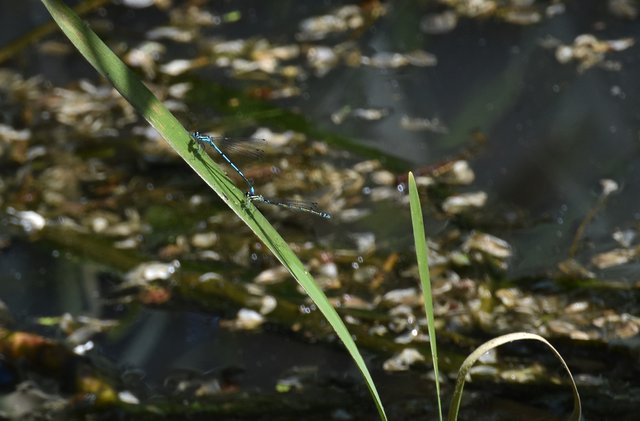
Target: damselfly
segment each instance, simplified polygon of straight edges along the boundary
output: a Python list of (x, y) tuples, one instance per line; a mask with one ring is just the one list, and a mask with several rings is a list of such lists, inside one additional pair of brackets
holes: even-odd
[(253, 202), (258, 202), (281, 207), (297, 211), (307, 212), (326, 219), (331, 219), (331, 214), (322, 210), (318, 209), (317, 204), (312, 202), (307, 202), (292, 200), (269, 199), (261, 195), (252, 195), (247, 192), (247, 198)]
[(191, 137), (202, 146), (208, 145), (216, 151), (240, 176), (244, 180), (248, 187), (247, 195), (253, 196), (256, 195), (255, 189), (252, 182), (248, 179), (242, 171), (231, 159), (224, 151), (229, 151), (243, 149), (242, 153), (246, 155), (253, 155), (253, 159), (261, 156), (261, 150), (253, 147), (240, 147), (241, 144), (247, 144), (247, 142), (242, 139), (237, 139), (222, 137), (214, 137), (197, 132), (191, 133)]

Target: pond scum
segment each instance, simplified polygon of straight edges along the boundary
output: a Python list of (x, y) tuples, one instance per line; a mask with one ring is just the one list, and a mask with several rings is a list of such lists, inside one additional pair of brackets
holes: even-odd
[[(475, 180), (467, 154), (412, 175), (397, 177), (375, 159), (357, 162), (348, 170), (332, 165), (337, 153), (308, 133), (276, 132), (262, 126), (252, 137), (267, 138), (267, 146), (295, 151), (286, 161), (289, 175), (273, 177), (269, 160), (283, 162), (277, 151), (265, 150), (266, 158), (235, 170), (238, 174), (222, 172), (211, 158), (190, 148), (189, 133), (165, 106), (179, 114), (187, 107), (179, 102), (190, 88), (180, 80), (165, 90), (156, 86), (153, 94), (61, 1), (45, 0), (44, 4), (73, 44), (117, 90), (83, 81), (71, 89), (47, 87), (39, 78), (25, 79), (9, 71), (1, 71), (2, 84), (15, 102), (33, 111), (49, 113), (76, 136), (90, 138), (91, 148), (56, 132), (38, 133), (2, 125), (2, 160), (29, 170), (29, 174), (0, 185), (6, 225), (22, 231), (26, 236), (96, 260), (126, 275), (104, 298), (118, 304), (135, 302), (154, 307), (174, 305), (178, 298), (210, 311), (224, 306), (238, 316), (221, 324), (228, 329), (254, 330), (270, 322), (302, 332), (312, 340), (332, 338), (319, 310), (348, 350), (366, 381), (382, 420), (388, 417), (383, 405), (385, 390), (374, 382), (359, 350), (370, 349), (387, 358), (380, 364), (387, 372), (427, 369), (432, 362), (439, 419), (443, 416), (439, 385), (458, 369), (447, 418), (456, 420), (466, 378), (504, 381), (513, 386), (550, 380), (563, 386), (557, 393), (573, 392), (572, 420), (582, 417), (577, 384), (558, 351), (540, 335), (594, 341), (611, 334), (620, 339), (638, 334), (638, 319), (595, 303), (557, 293), (535, 294), (507, 282), (472, 282), (473, 265), (501, 278), (514, 251), (508, 242), (480, 230), (445, 230), (442, 241), (426, 243), (418, 187), (433, 200), (430, 211), (442, 218), (470, 220), (488, 201), (485, 191), (457, 191)], [(41, 326), (59, 326), (66, 336), (64, 343), (4, 326), (0, 329), (0, 353), (7, 362), (21, 361), (40, 375), (71, 380), (64, 393), (38, 393), (44, 405), (30, 407), (27, 413), (5, 408), (3, 416), (16, 418), (44, 413), (78, 414), (116, 410), (141, 419), (204, 412), (208, 417), (255, 417), (271, 407), (274, 412), (292, 410), (285, 392), (303, 391), (311, 381), (300, 373), (278, 380), (279, 396), (231, 396), (236, 385), (203, 377), (173, 379), (163, 402), (154, 401), (123, 387), (81, 356), (91, 353), (91, 336), (116, 330), (119, 321), (67, 316), (39, 318)], [(321, 217), (311, 223), (321, 233), (323, 224), (355, 221), (368, 217), (367, 203), (409, 203), (418, 264), (402, 268), (397, 252), (384, 256), (375, 238), (365, 233), (351, 236), (355, 250), (317, 250), (301, 235), (287, 243), (254, 206), (254, 182), (269, 194), (307, 195), (332, 213), (314, 210)], [(364, 55), (350, 43), (334, 46), (269, 45), (265, 40), (214, 40), (210, 46), (217, 66), (230, 68), (234, 77), (249, 78), (260, 72), (281, 77), (282, 85), (264, 94), (270, 99), (296, 95), (299, 87), (286, 81), (304, 70), (301, 66), (280, 64), (304, 54), (309, 71), (320, 77), (339, 64), (373, 66), (383, 69), (411, 66), (434, 67), (438, 59), (426, 51)], [(176, 152), (238, 216), (222, 211), (211, 216), (209, 193), (186, 194), (170, 187), (171, 177), (144, 169), (132, 179), (136, 159), (98, 159), (102, 155), (118, 155), (108, 144), (123, 129), (137, 122), (137, 110), (158, 133), (139, 126), (133, 131), (145, 139), (138, 145), (118, 145), (127, 153), (141, 152), (148, 166), (161, 161), (177, 167)], [(453, 1), (448, 15), (431, 16), (421, 23), (425, 32), (451, 31), (460, 17), (491, 16), (520, 24), (536, 22), (544, 16), (539, 10), (486, 1), (476, 2), (480, 10), (472, 10), (467, 2)], [(300, 23), (298, 41), (321, 40), (335, 32), (360, 30), (384, 13), (383, 5), (378, 11), (352, 5)], [(633, 43), (628, 39), (601, 41), (594, 37), (577, 39), (569, 46), (550, 39), (545, 43), (562, 63), (576, 62), (581, 73), (595, 66), (616, 67), (606, 60), (607, 53), (626, 49)], [(210, 63), (206, 59), (174, 60), (158, 66), (153, 58), (163, 46), (150, 42), (129, 51), (124, 60), (152, 79), (158, 73), (175, 78)], [(514, 367), (498, 357), (495, 347), (521, 340), (541, 342), (557, 357), (568, 376), (535, 364)], [(632, 261), (639, 253), (620, 230), (620, 247), (595, 255), (592, 262), (598, 269)], [(331, 116), (337, 125), (349, 118), (371, 120), (386, 118), (388, 109), (343, 108)], [(572, 255), (559, 268), (559, 278), (596, 280)], [(440, 119), (402, 118), (406, 130), (448, 131)], [(228, 280), (247, 272), (242, 257), (255, 260), (257, 255), (270, 267), (243, 283)], [(263, 210), (286, 231), (286, 220), (306, 218), (284, 207)], [(320, 390), (335, 408), (344, 408), (347, 417), (355, 398)], [(477, 347), (478, 341), (459, 334), (479, 327), (496, 337)], [(294, 297), (282, 285), (292, 275), (310, 298)], [(323, 413), (316, 396), (294, 395), (300, 405)], [(221, 262), (235, 266), (237, 272), (224, 277), (205, 268)], [(245, 242), (249, 234), (242, 220), (284, 267), (285, 271), (254, 242)], [(12, 399), (37, 394), (25, 386), (12, 394)], [(337, 275), (348, 265), (355, 268), (352, 281)], [(391, 287), (385, 278), (397, 271), (402, 280)], [(435, 329), (447, 350), (438, 354)], [(611, 185), (604, 182), (602, 202), (611, 194)], [(171, 400), (173, 394), (189, 404), (182, 406)], [(164, 29), (169, 37), (190, 35)], [(357, 194), (370, 184), (366, 200)], [(150, 232), (173, 240), (151, 239)], [(515, 325), (528, 332), (509, 333)], [(222, 238), (223, 232), (234, 232), (233, 238)], [(238, 188), (244, 181), (251, 194)], [(164, 105), (155, 96), (156, 91), (166, 100)], [(214, 306), (211, 296), (225, 303)], [(420, 278), (422, 295), (414, 283)]]

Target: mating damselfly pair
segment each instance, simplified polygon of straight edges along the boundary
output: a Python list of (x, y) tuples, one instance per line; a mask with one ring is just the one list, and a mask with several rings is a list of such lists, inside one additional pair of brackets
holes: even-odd
[(308, 213), (327, 219), (331, 219), (331, 214), (318, 208), (316, 203), (291, 200), (272, 199), (256, 193), (255, 187), (252, 182), (232, 160), (228, 154), (223, 150), (228, 148), (224, 145), (234, 145), (233, 138), (219, 138), (210, 136), (196, 131), (191, 133), (191, 137), (202, 147), (209, 146), (226, 161), (229, 166), (243, 179), (248, 188), (246, 195), (248, 201), (262, 203)]

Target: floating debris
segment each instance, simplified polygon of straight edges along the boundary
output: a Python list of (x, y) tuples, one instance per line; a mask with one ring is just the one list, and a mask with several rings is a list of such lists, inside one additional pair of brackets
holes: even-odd
[(257, 140), (263, 140), (270, 147), (275, 147), (279, 148), (287, 145), (293, 141), (300, 141), (304, 140), (304, 135), (295, 132), (290, 130), (283, 132), (274, 132), (268, 128), (264, 127), (259, 127), (251, 136), (251, 138)]
[(456, 13), (450, 10), (448, 10), (441, 13), (437, 13), (429, 14), (423, 17), (420, 24), (420, 27), (423, 32), (430, 34), (443, 34), (452, 31), (457, 25), (458, 21), (458, 17)]
[(388, 330), (386, 326), (382, 325), (373, 325), (369, 330), (369, 334), (373, 336), (385, 336), (388, 332)]
[(589, 309), (589, 302), (585, 301), (579, 301), (570, 304), (565, 307), (564, 311), (568, 314), (574, 314), (581, 313)]
[(395, 304), (403, 304), (412, 306), (416, 306), (422, 304), (422, 295), (417, 289), (412, 287), (413, 288), (399, 289), (389, 291), (383, 295), (383, 300), (390, 303)]
[(146, 77), (152, 79), (156, 76), (156, 71), (158, 63), (163, 55), (166, 51), (166, 47), (162, 43), (151, 41), (147, 41), (132, 49), (125, 55), (124, 60), (128, 65), (142, 69)]
[(370, 198), (373, 202), (376, 202), (392, 200), (398, 200), (405, 196), (396, 188), (389, 186), (379, 186), (381, 187), (368, 188), (368, 194)]
[(509, 288), (507, 289), (498, 289), (495, 293), (495, 295), (505, 307), (510, 308), (515, 308), (519, 303), (520, 299), (522, 299), (522, 295), (520, 290), (516, 288)]
[(351, 294), (344, 294), (337, 299), (331, 300), (334, 305), (338, 307), (344, 308), (364, 310), (371, 310), (375, 308), (374, 304), (359, 297)]
[(285, 375), (277, 380), (276, 389), (277, 393), (288, 393), (294, 391), (299, 391), (303, 390), (306, 384), (317, 383), (318, 375), (318, 368), (315, 366), (296, 366), (286, 371)]
[(601, 179), (600, 182), (602, 189), (602, 194), (603, 196), (607, 196), (619, 190), (619, 186), (617, 182), (613, 180), (609, 179)]
[(314, 71), (316, 76), (321, 77), (325, 75), (339, 63), (339, 57), (333, 48), (325, 46), (315, 46), (307, 49), (306, 57), (309, 64)]
[(404, 129), (410, 131), (430, 131), (436, 133), (444, 134), (448, 133), (448, 128), (443, 124), (439, 118), (428, 119), (426, 118), (413, 118), (405, 115), (401, 117), (400, 125)]
[(45, 108), (48, 114), (53, 114), (58, 122), (73, 128), (75, 132), (86, 134), (91, 138), (102, 136), (113, 136), (119, 133), (118, 129), (137, 121), (138, 117), (133, 107), (120, 96), (111, 85), (104, 84), (97, 86), (85, 80), (81, 80), (76, 89), (66, 89), (58, 87), (49, 90), (41, 85), (37, 91), (42, 93), (40, 99), (31, 105), (35, 108)]
[(338, 276), (338, 267), (335, 262), (331, 261), (327, 261), (319, 265), (317, 269), (318, 274), (323, 277), (333, 278), (337, 278)]
[(221, 325), (231, 328), (242, 330), (252, 330), (256, 329), (262, 325), (265, 321), (263, 316), (259, 313), (253, 310), (244, 308), (239, 310), (237, 314), (236, 319), (230, 322), (221, 322)]
[(257, 43), (251, 55), (257, 59), (265, 57), (269, 58), (273, 57), (279, 60), (286, 61), (295, 59), (299, 57), (301, 53), (301, 49), (299, 45), (293, 44), (273, 46), (266, 41)]
[(4, 124), (0, 124), (0, 141), (4, 142), (9, 143), (17, 141), (25, 141), (31, 138), (31, 130), (27, 129), (18, 130), (10, 126)]
[(1, 413), (2, 417), (9, 420), (47, 419), (64, 418), (69, 404), (66, 398), (62, 397), (57, 393), (50, 393), (40, 388), (38, 384), (32, 380), (27, 380), (15, 385), (4, 393), (2, 397), (2, 408)]
[(238, 76), (244, 74), (260, 71), (266, 73), (271, 74), (275, 73), (278, 65), (277, 60), (273, 59), (252, 60), (241, 58), (236, 58), (231, 61), (231, 67), (234, 72), (234, 76)]
[[(433, 174), (438, 182), (453, 185), (470, 185), (475, 179), (475, 174), (467, 160), (456, 160), (436, 170)], [(471, 197), (466, 198), (480, 207), (485, 205), (481, 202), (486, 200), (486, 193), (480, 192), (476, 193), (471, 193)]]
[[(380, 274), (379, 269), (375, 266), (360, 266), (360, 264), (358, 268), (353, 275), (353, 281), (357, 283), (365, 283), (369, 285), (375, 280), (376, 276)], [(384, 276), (383, 274), (380, 275)]]
[(432, 186), (436, 184), (436, 181), (432, 177), (424, 175), (418, 175), (420, 176), (416, 176), (415, 180), (418, 187), (427, 187)]
[(494, 0), (445, 0), (448, 4), (452, 6), (458, 14), (471, 18), (474, 18), (489, 15), (496, 11), (497, 5)]
[(391, 111), (389, 108), (356, 108), (351, 111), (350, 115), (356, 118), (372, 121), (381, 119), (389, 115)]
[(565, 4), (561, 2), (556, 2), (558, 3), (553, 3), (547, 6), (545, 10), (545, 15), (550, 18), (565, 13), (566, 9), (566, 8)]
[(356, 163), (353, 167), (353, 170), (359, 173), (364, 174), (368, 174), (372, 172), (381, 168), (382, 166), (379, 160), (371, 159), (372, 160), (367, 160)]
[(137, 210), (129, 208), (125, 210), (125, 221), (121, 216), (111, 212), (103, 211), (97, 211), (87, 216), (83, 221), (83, 225), (89, 227), (93, 232), (112, 237), (129, 237), (133, 235), (138, 234), (144, 230), (140, 215)]
[(390, 52), (380, 52), (370, 57), (362, 56), (361, 59), (361, 64), (382, 69), (391, 69), (403, 67), (410, 65), (421, 67), (435, 66), (437, 63), (437, 59), (435, 55), (422, 50), (416, 50), (405, 54)]
[[(276, 99), (289, 98), (299, 96), (303, 93), (300, 87), (294, 86), (284, 86), (278, 89), (271, 89), (265, 97), (265, 98), (270, 99)], [(284, 68), (283, 71), (287, 71)]]
[(194, 38), (194, 32), (190, 30), (181, 29), (175, 27), (166, 26), (153, 29), (147, 32), (147, 38), (151, 40), (160, 40), (167, 39), (179, 43), (189, 43), (193, 42)]
[(287, 269), (281, 265), (277, 265), (279, 266), (269, 269), (265, 270), (258, 275), (254, 280), (255, 283), (261, 285), (269, 285), (279, 283), (291, 277), (291, 275)]
[(43, 216), (38, 213), (34, 211), (17, 211), (10, 207), (6, 209), (6, 213), (14, 217), (9, 220), (14, 224), (20, 225), (27, 234), (31, 234), (38, 231), (42, 230), (46, 224), (46, 220)]
[(389, 171), (385, 170), (378, 170), (380, 171), (375, 171), (371, 173), (371, 179), (375, 184), (379, 185), (392, 186), (396, 184), (397, 178), (395, 174)]
[(596, 255), (591, 259), (592, 264), (599, 269), (603, 269), (628, 263), (631, 260), (638, 256), (638, 251), (634, 249), (615, 249), (610, 251)]
[(494, 378), (498, 376), (499, 372), (498, 368), (487, 365), (481, 364), (476, 364), (469, 369), (468, 374), (466, 381), (468, 382), (473, 380), (473, 378)]
[(140, 404), (140, 401), (132, 392), (125, 390), (123, 391), (118, 392), (118, 398), (120, 402), (131, 405), (136, 405)]
[[(543, 16), (551, 17), (563, 13), (565, 8), (564, 4), (560, 2), (554, 2), (549, 5), (538, 4), (532, 0), (499, 1), (493, 0), (440, 0), (454, 9), (456, 14), (469, 18), (483, 18), (492, 17), (510, 23), (520, 25), (529, 25), (537, 23), (541, 20)], [(447, 28), (453, 18), (448, 16), (437, 18), (438, 14), (429, 25), (437, 32), (440, 24), (443, 28)], [(455, 13), (452, 11), (442, 12), (442, 16), (446, 13)], [(423, 31), (430, 33), (427, 28), (423, 28)]]
[(415, 342), (419, 342), (424, 343), (429, 342), (429, 338), (428, 335), (421, 333), (419, 329), (414, 327), (408, 330), (404, 333), (394, 338), (394, 342), (400, 344), (404, 345)]
[(261, 299), (261, 303), (259, 312), (263, 315), (266, 315), (272, 312), (277, 306), (277, 301), (275, 297), (268, 295), (264, 295)]
[(218, 235), (214, 232), (209, 232), (207, 233), (197, 233), (192, 236), (191, 240), (191, 244), (195, 247), (204, 249), (212, 247), (218, 240)]
[(223, 276), (218, 273), (214, 272), (206, 272), (199, 276), (198, 281), (202, 283), (204, 283), (212, 281), (220, 281), (224, 279)]
[(152, 6), (155, 2), (157, 0), (124, 0), (122, 1), (123, 5), (133, 8), (144, 8)]
[(492, 235), (475, 231), (467, 238), (467, 239), (461, 248), (466, 251), (470, 251), (475, 250), (500, 259), (506, 259), (512, 256), (511, 246), (506, 241)]
[(524, 384), (525, 383), (530, 383), (537, 379), (539, 379), (546, 374), (544, 366), (540, 364), (534, 364), (528, 367), (523, 367), (500, 371), (499, 376), (504, 380), (511, 382)]
[(634, 38), (624, 38), (616, 40), (611, 40), (603, 41), (590, 34), (584, 34), (577, 36), (572, 45), (566, 45), (553, 38), (547, 38), (542, 43), (545, 48), (555, 48), (555, 57), (561, 64), (565, 64), (574, 61), (578, 62), (578, 71), (583, 72), (597, 65), (609, 70), (619, 70), (621, 66), (619, 63), (611, 61), (605, 61), (606, 53), (622, 51), (629, 48), (635, 44)]
[(451, 196), (446, 198), (442, 205), (442, 209), (448, 214), (458, 214), (473, 208), (480, 208), (485, 205), (487, 198), (487, 194), (484, 192), (472, 192), (470, 193), (466, 193), (455, 196)]
[(59, 317), (41, 317), (37, 319), (37, 323), (44, 326), (51, 326), (58, 325), (61, 331), (67, 336), (65, 342), (70, 346), (74, 348), (74, 353), (81, 355), (92, 349), (94, 345), (91, 338), (100, 333), (106, 332), (118, 326), (120, 322), (116, 320), (103, 320), (81, 315), (75, 317), (68, 312)]
[(488, 351), (478, 358), (478, 363), (485, 364), (497, 364), (498, 362), (498, 353), (496, 348), (492, 348), (488, 350)]
[(522, 25), (529, 25), (537, 23), (542, 19), (541, 13), (534, 9), (528, 8), (513, 8), (506, 11), (502, 17), (504, 21), (515, 24)]
[(75, 168), (68, 165), (59, 165), (49, 167), (38, 177), (44, 190), (43, 198), (46, 203), (55, 206), (63, 206), (65, 202), (73, 200), (78, 200), (80, 196), (80, 183)]
[(364, 18), (360, 7), (353, 5), (347, 5), (334, 10), (332, 14), (321, 15), (305, 19), (299, 25), (299, 32), (295, 37), (301, 41), (307, 41), (324, 39), (330, 34), (335, 34), (357, 29), (364, 25)]
[(113, 246), (118, 249), (136, 249), (141, 243), (140, 238), (138, 237), (133, 237), (113, 242)]
[(245, 53), (249, 51), (249, 44), (248, 40), (242, 39), (228, 40), (224, 40), (216, 39), (211, 41), (210, 47), (212, 52), (217, 55), (220, 55), (230, 57), (235, 57)]
[(631, 20), (635, 20), (638, 15), (638, 4), (633, 0), (608, 0), (607, 4), (609, 12), (614, 16), (625, 19)]
[(413, 348), (407, 348), (395, 355), (383, 363), (383, 369), (387, 371), (407, 371), (410, 367), (416, 363), (425, 361), (424, 356), (420, 352)]
[(159, 70), (164, 74), (172, 76), (177, 76), (186, 72), (192, 69), (195, 65), (194, 61), (190, 60), (181, 59), (177, 59), (160, 66)]
[(375, 252), (376, 248), (376, 238), (375, 233), (371, 232), (364, 232), (362, 233), (353, 233), (349, 235), (349, 238), (354, 241), (356, 246), (356, 250), (358, 254), (363, 255), (369, 254)]
[(637, 235), (637, 232), (631, 229), (627, 229), (625, 230), (616, 230), (612, 235), (613, 239), (617, 242), (622, 246), (626, 248), (630, 247)]
[(140, 264), (125, 275), (126, 283), (120, 287), (144, 286), (154, 281), (163, 280), (169, 280), (176, 272), (180, 267), (180, 261), (175, 260), (169, 263), (157, 262), (149, 262)]
[(627, 313), (618, 314), (608, 310), (603, 316), (598, 317), (593, 320), (593, 325), (607, 332), (614, 332), (616, 338), (625, 339), (632, 338), (640, 333), (640, 318)]
[(595, 278), (595, 274), (586, 268), (581, 264), (573, 258), (569, 258), (558, 263), (558, 268), (561, 273), (572, 279), (591, 279)]

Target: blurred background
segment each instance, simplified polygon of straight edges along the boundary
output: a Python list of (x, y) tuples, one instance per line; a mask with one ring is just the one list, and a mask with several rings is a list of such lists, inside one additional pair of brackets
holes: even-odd
[[(229, 154), (264, 196), (314, 202), (333, 219), (266, 205), (258, 206), (279, 230), (324, 289), (362, 347), (390, 419), (435, 418), (437, 409), (406, 194), (407, 171), (417, 175), (429, 243), (444, 400), (448, 402), (461, 360), (486, 339), (518, 330), (541, 334), (559, 348), (577, 379), (587, 419), (634, 419), (639, 394), (638, 209), (640, 138), (636, 74), (639, 70), (637, 1), (436, 0), (407, 2), (94, 0), (68, 3), (190, 130), (245, 140), (263, 151), (260, 157)], [(374, 419), (377, 413), (358, 371), (310, 301), (269, 252), (171, 148), (81, 56), (53, 24), (41, 1), (0, 2), (0, 248), (0, 297), (2, 304), (0, 359), (0, 415), (8, 419), (87, 417), (135, 419), (299, 419)], [(490, 354), (478, 364), (466, 389), (460, 419), (561, 419), (572, 410), (567, 375), (542, 345), (519, 343)], [(209, 154), (242, 190), (244, 182), (211, 150), (193, 148), (196, 154)]]

